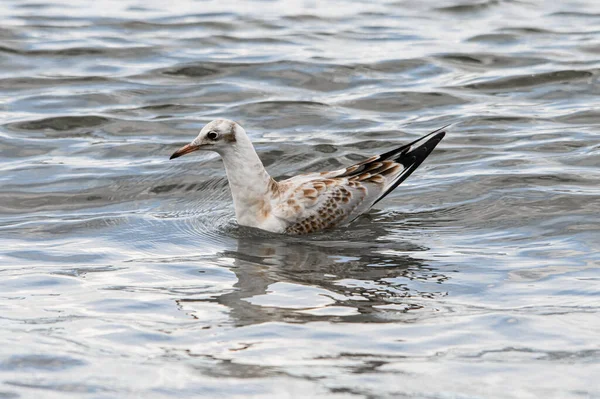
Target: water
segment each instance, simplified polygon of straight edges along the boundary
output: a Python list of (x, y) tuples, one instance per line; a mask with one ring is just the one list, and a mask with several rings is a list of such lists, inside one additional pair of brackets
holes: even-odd
[[(4, 0), (0, 8), (0, 398), (330, 397), (335, 398), (600, 398), (600, 147), (598, 136), (600, 117), (600, 4), (594, 0), (557, 2), (530, 1), (342, 2), (264, 2), (119, 0), (89, 2)], [(270, 172), (278, 177), (339, 167), (397, 146), (448, 123), (454, 123), (447, 136), (424, 164), (402, 186), (349, 228), (307, 237), (278, 236), (237, 227), (221, 161), (216, 155), (198, 154), (168, 162), (171, 152), (191, 140), (205, 123), (219, 116), (237, 120), (247, 129)]]

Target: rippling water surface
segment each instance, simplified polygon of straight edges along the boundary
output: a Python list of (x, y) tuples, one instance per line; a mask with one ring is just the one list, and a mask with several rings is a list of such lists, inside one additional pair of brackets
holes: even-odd
[[(518, 1), (261, 2), (124, 0), (87, 2), (3, 0), (0, 11), (0, 398), (338, 397), (343, 398), (588, 398), (600, 396), (600, 3), (594, 0), (556, 2)], [(237, 227), (221, 160), (216, 155), (200, 154), (168, 162), (172, 151), (191, 140), (205, 123), (217, 117), (235, 119), (245, 127), (274, 177), (335, 168), (395, 147), (443, 125), (454, 124), (443, 142), (411, 179), (350, 227), (309, 237), (284, 237)]]

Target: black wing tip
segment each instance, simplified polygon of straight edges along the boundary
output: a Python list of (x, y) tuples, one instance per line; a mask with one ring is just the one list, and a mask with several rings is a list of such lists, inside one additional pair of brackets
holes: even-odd
[[(380, 154), (373, 157), (368, 158), (361, 162), (351, 165), (359, 167), (336, 177), (346, 177), (358, 174), (362, 172), (368, 164), (375, 162), (391, 159), (400, 163), (404, 164), (400, 159), (404, 157), (409, 158), (413, 158), (413, 154), (415, 159), (410, 162), (404, 161), (410, 164), (417, 162), (420, 164), (446, 135), (445, 129), (451, 125), (448, 124), (431, 132), (408, 144), (403, 145), (385, 153)], [(425, 154), (419, 162), (416, 158), (415, 151), (426, 147), (428, 143), (433, 143), (430, 150)], [(412, 147), (421, 141), (425, 141), (423, 143), (413, 148)]]
[(406, 163), (402, 162), (402, 158), (408, 158), (408, 164), (416, 164), (415, 169), (426, 159), (446, 135), (446, 131), (439, 129), (426, 135), (406, 146), (405, 150), (399, 153), (396, 159), (396, 161), (409, 167)]
[[(436, 139), (440, 141), (444, 138), (447, 133), (445, 129), (451, 125), (448, 124), (429, 133), (417, 139), (412, 142), (387, 152), (380, 155), (380, 159), (392, 158), (392, 159), (403, 155), (409, 152), (412, 152), (412, 147), (416, 144), (422, 141), (427, 140), (425, 143)], [(418, 145), (416, 148), (420, 147), (422, 145)]]
[(444, 138), (447, 133), (447, 128), (451, 126), (451, 124), (448, 124), (444, 126), (433, 131), (409, 144), (410, 145), (415, 144), (422, 140), (429, 138), (428, 142), (431, 140), (436, 140), (440, 141)]
[(443, 130), (450, 125), (447, 125), (428, 134), (396, 150), (397, 151), (396, 156), (390, 157), (405, 167), (404, 171), (400, 175), (396, 181), (372, 204), (374, 205), (380, 201), (390, 193), (413, 173), (433, 151), (445, 136), (447, 131)]
[(419, 139), (415, 140), (412, 144), (418, 143), (420, 141), (429, 138), (431, 138), (427, 141), (437, 139), (441, 141), (445, 136), (447, 133), (446, 128), (447, 128), (451, 125), (447, 125), (437, 129), (430, 133), (424, 136)]
[(445, 131), (441, 131), (433, 134), (433, 136), (427, 141), (433, 141), (437, 140), (437, 142), (441, 141), (445, 136), (447, 132)]
[(435, 145), (436, 145), (446, 136), (447, 132), (445, 131), (442, 131), (435, 133), (435, 135), (427, 142), (436, 141)]

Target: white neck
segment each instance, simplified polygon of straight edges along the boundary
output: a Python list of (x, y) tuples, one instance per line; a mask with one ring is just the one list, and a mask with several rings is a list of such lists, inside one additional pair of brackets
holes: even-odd
[(274, 182), (264, 167), (248, 137), (244, 134), (237, 134), (235, 143), (220, 153), (224, 163), (234, 203), (238, 224), (257, 227), (264, 218), (265, 213), (270, 211), (270, 191)]

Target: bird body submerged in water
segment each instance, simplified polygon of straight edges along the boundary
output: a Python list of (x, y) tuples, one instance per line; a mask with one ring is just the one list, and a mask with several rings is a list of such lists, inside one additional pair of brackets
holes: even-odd
[(193, 141), (173, 153), (170, 160), (198, 150), (215, 151), (222, 157), (234, 202), (236, 217), (239, 224), (278, 233), (297, 234), (306, 234), (347, 224), (365, 212), (393, 190), (419, 166), (446, 134), (441, 128), (411, 143), (343, 169), (332, 171), (303, 174), (277, 182), (266, 171), (244, 129), (234, 121), (219, 119), (207, 124)]

